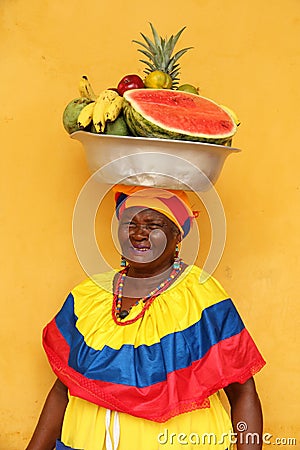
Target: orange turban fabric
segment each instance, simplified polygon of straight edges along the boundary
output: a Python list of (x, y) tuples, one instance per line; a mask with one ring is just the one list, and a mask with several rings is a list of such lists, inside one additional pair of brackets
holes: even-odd
[(116, 209), (117, 216), (119, 219), (125, 209), (136, 206), (143, 207), (155, 210), (163, 214), (176, 224), (184, 238), (190, 230), (194, 216), (190, 206), (188, 196), (184, 191), (136, 186), (117, 185), (112, 189), (115, 193)]

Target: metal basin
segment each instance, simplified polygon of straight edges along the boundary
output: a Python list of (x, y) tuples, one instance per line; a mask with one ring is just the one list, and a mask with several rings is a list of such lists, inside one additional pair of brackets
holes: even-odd
[(113, 184), (141, 185), (142, 186), (201, 191), (209, 190), (218, 178), (228, 155), (239, 152), (239, 149), (226, 146), (194, 142), (174, 140), (97, 134), (82, 131), (78, 131), (71, 134), (71, 138), (78, 140), (82, 143), (86, 153), (87, 163), (92, 174), (96, 172), (95, 176), (98, 182)]

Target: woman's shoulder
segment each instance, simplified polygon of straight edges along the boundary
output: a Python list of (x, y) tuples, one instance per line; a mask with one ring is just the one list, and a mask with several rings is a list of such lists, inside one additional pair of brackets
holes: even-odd
[(75, 286), (71, 291), (71, 295), (82, 296), (90, 295), (97, 294), (95, 295), (106, 294), (111, 294), (113, 290), (113, 282), (115, 275), (118, 272), (115, 270), (111, 270), (103, 273), (95, 274), (85, 279)]
[(194, 265), (189, 265), (182, 274), (178, 281), (177, 285), (179, 289), (187, 289), (190, 291), (196, 291), (209, 294), (210, 295), (215, 295), (220, 296), (225, 298), (229, 296), (228, 295), (222, 285), (211, 275), (198, 266)]
[(104, 310), (110, 311), (111, 307), (111, 302), (113, 290), (113, 283), (114, 277), (117, 272), (118, 271), (112, 270), (110, 271), (93, 275), (85, 279), (73, 288), (70, 292), (66, 300), (64, 305), (68, 305), (78, 318), (86, 317), (92, 315), (97, 312), (100, 307), (102, 314)]

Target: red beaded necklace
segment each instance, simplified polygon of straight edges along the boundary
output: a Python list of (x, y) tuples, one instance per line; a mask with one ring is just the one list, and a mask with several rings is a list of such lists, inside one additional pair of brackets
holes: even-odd
[[(182, 268), (182, 261), (176, 260), (176, 264), (168, 278), (162, 282), (153, 290), (145, 296), (139, 299), (127, 310), (121, 310), (122, 306), (123, 291), (124, 283), (129, 267), (126, 268), (119, 272), (119, 276), (117, 281), (116, 292), (114, 295), (114, 299), (113, 304), (112, 313), (114, 321), (119, 325), (127, 325), (133, 323), (143, 316), (145, 312), (150, 306), (156, 297), (169, 287), (177, 275), (181, 272)], [(140, 302), (144, 302), (144, 306), (141, 312), (134, 318), (126, 321), (122, 321), (129, 313), (132, 307), (140, 303)]]

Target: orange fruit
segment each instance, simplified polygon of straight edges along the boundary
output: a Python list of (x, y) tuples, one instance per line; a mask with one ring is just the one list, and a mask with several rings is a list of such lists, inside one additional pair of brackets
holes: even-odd
[(170, 89), (172, 86), (173, 81), (170, 75), (162, 71), (156, 70), (147, 75), (144, 81), (144, 83), (147, 88), (160, 89)]

